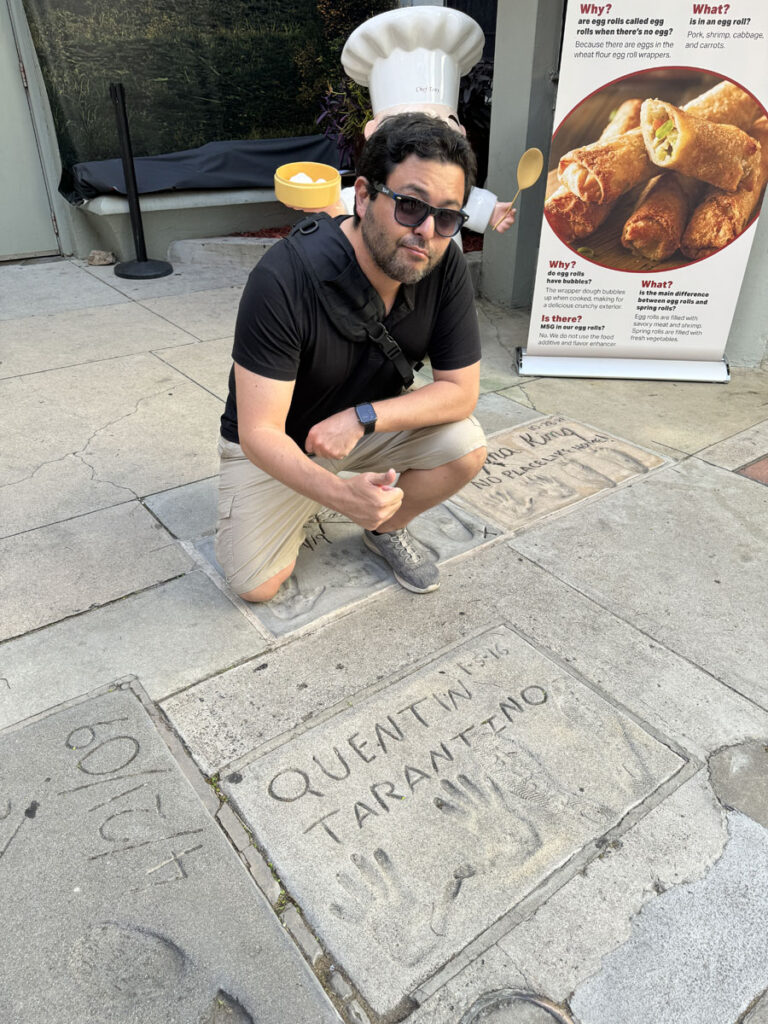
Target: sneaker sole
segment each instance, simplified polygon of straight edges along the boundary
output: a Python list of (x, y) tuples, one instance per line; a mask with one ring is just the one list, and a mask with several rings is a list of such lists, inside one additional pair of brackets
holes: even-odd
[(439, 581), (425, 588), (420, 588), (411, 583), (406, 581), (401, 577), (392, 569), (384, 555), (370, 542), (366, 533), (363, 533), (363, 540), (366, 547), (373, 553), (382, 559), (390, 568), (397, 582), (405, 589), (411, 592), (419, 594), (429, 593), (438, 589), (440, 585)]

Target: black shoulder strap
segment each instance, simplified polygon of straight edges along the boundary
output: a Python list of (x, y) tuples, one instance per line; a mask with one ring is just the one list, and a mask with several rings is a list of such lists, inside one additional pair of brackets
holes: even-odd
[[(326, 222), (333, 226), (333, 221), (325, 214), (304, 218), (293, 227), (286, 240), (291, 249), (298, 255), (314, 286), (326, 313), (344, 338), (353, 342), (369, 341), (378, 347), (387, 359), (391, 361), (400, 375), (405, 388), (411, 387), (414, 379), (412, 366), (400, 347), (379, 318), (377, 305), (372, 295), (370, 285), (365, 289), (346, 290), (344, 302), (339, 292), (320, 279), (316, 269), (316, 261), (322, 258), (322, 233), (318, 230)], [(353, 296), (360, 303), (356, 308), (348, 303)]]

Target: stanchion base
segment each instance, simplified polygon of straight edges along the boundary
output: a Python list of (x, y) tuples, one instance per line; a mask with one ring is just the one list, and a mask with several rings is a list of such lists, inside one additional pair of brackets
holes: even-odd
[(119, 263), (113, 268), (116, 276), (128, 279), (149, 279), (158, 278), (169, 275), (174, 271), (171, 264), (165, 261), (148, 259), (142, 261), (136, 260)]

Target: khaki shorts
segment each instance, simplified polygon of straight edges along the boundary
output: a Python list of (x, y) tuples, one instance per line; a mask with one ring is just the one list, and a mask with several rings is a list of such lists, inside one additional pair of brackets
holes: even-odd
[[(220, 457), (219, 493), (215, 553), (231, 587), (238, 594), (246, 593), (274, 576), (295, 560), (304, 538), (304, 526), (322, 507), (266, 474), (247, 459), (239, 445), (220, 437), (218, 449)], [(477, 419), (473, 416), (460, 422), (392, 433), (374, 433), (361, 439), (350, 454), (340, 461), (314, 456), (313, 461), (332, 472), (384, 472), (391, 467), (397, 471), (433, 469), (462, 457), (486, 444), (484, 433)]]

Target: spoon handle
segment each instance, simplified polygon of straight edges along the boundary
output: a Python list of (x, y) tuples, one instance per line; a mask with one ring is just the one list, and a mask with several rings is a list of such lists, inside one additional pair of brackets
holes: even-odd
[(496, 230), (499, 224), (501, 224), (511, 210), (513, 206), (515, 201), (519, 195), (521, 190), (519, 187), (517, 192), (502, 214), (492, 226), (492, 230)]

